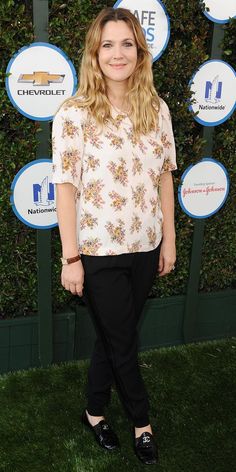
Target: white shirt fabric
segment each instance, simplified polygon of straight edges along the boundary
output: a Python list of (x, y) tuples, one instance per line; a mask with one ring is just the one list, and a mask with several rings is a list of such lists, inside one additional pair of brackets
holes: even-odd
[(116, 121), (107, 123), (102, 132), (98, 130), (95, 120), (89, 117), (86, 109), (64, 104), (55, 116), (53, 122), (52, 136), (53, 156), (53, 183), (72, 183), (76, 188), (77, 233), (78, 249), (80, 253), (88, 255), (116, 255), (144, 251), (149, 251), (155, 249), (161, 241), (163, 215), (161, 209), (158, 189), (160, 176), (164, 172), (177, 169), (175, 145), (170, 114), (167, 104), (160, 97), (160, 106), (158, 132), (153, 131), (136, 139), (133, 134), (132, 123), (127, 115), (112, 108), (112, 117)]

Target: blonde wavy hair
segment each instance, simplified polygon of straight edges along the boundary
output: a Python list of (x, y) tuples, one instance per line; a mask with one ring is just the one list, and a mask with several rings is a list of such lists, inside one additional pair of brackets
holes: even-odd
[(157, 130), (158, 124), (158, 115), (160, 107), (160, 103), (158, 95), (153, 84), (152, 61), (152, 57), (149, 51), (141, 25), (137, 19), (128, 9), (107, 7), (103, 9), (98, 15), (92, 23), (86, 35), (85, 45), (80, 68), (79, 77), (79, 87), (74, 96), (67, 99), (63, 102), (61, 106), (65, 103), (69, 106), (74, 106), (86, 108), (96, 121), (98, 125), (102, 127), (107, 120), (112, 120), (111, 113), (111, 105), (107, 96), (106, 83), (98, 61), (98, 51), (100, 46), (102, 31), (105, 24), (110, 21), (124, 21), (132, 31), (136, 40), (137, 52), (137, 62), (135, 70), (129, 78), (126, 96), (128, 97), (128, 102), (130, 106), (130, 112), (129, 116), (133, 124), (133, 130), (135, 135), (146, 134), (153, 130)]

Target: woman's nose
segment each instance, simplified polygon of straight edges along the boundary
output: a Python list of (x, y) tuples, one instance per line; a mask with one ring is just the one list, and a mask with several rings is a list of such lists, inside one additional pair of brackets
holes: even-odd
[(114, 46), (113, 55), (114, 59), (119, 59), (123, 57), (122, 51), (120, 46), (116, 46), (115, 48)]

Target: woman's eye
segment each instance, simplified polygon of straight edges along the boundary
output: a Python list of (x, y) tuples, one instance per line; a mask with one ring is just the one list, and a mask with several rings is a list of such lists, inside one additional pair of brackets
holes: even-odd
[[(130, 42), (126, 42), (124, 43), (123, 43), (125, 47), (132, 47), (133, 45), (134, 44)], [(103, 47), (108, 48), (112, 47), (111, 43), (107, 43), (103, 44)]]

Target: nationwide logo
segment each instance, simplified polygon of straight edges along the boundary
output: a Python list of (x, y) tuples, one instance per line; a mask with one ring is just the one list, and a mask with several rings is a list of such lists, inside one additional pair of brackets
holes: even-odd
[(16, 175), (11, 186), (12, 193), (10, 199), (14, 213), (24, 224), (33, 228), (42, 229), (47, 229), (57, 225), (56, 196), (56, 187), (54, 183), (52, 183), (52, 163), (51, 159), (37, 159), (25, 165)]
[(206, 105), (200, 104), (199, 105), (199, 110), (223, 110), (227, 107), (221, 103), (222, 93), (222, 81), (219, 80), (219, 75), (216, 75), (212, 81), (208, 80), (205, 83), (205, 88), (204, 97)]
[(205, 100), (208, 102), (212, 103), (216, 103), (220, 101), (221, 100), (222, 90), (222, 81), (219, 81), (219, 75), (218, 75), (213, 79), (212, 83), (211, 81), (206, 81), (205, 92)]
[(31, 74), (27, 73), (28, 74), (21, 74), (19, 77), (18, 82), (21, 83), (31, 83), (35, 86), (48, 86), (52, 83), (62, 83), (66, 74), (50, 74), (49, 72), (43, 71), (36, 71)]
[(190, 110), (194, 112), (194, 119), (201, 124), (207, 126), (215, 126), (221, 124), (229, 118), (235, 109), (235, 105), (236, 75), (234, 70), (230, 65), (223, 61), (219, 60), (209, 60), (202, 64), (197, 71), (193, 75), (190, 81), (190, 89), (194, 95), (193, 97), (194, 101), (189, 107)]
[[(29, 73), (21, 74), (18, 79), (18, 83), (27, 83), (37, 87), (41, 86), (44, 87), (50, 87), (51, 84), (62, 83), (65, 77), (65, 74), (51, 74), (45, 71), (36, 71), (31, 74)], [(54, 89), (47, 89), (21, 89), (17, 90), (17, 94), (22, 96), (23, 95), (64, 95), (66, 90), (62, 89)]]
[[(49, 182), (49, 179), (47, 175), (40, 184), (37, 183), (33, 184), (33, 201), (36, 206), (41, 207), (48, 207), (54, 204), (55, 203), (55, 199), (54, 184)], [(53, 208), (46, 208), (28, 209), (28, 214), (40, 213), (45, 212), (49, 212), (56, 211), (55, 205)]]

